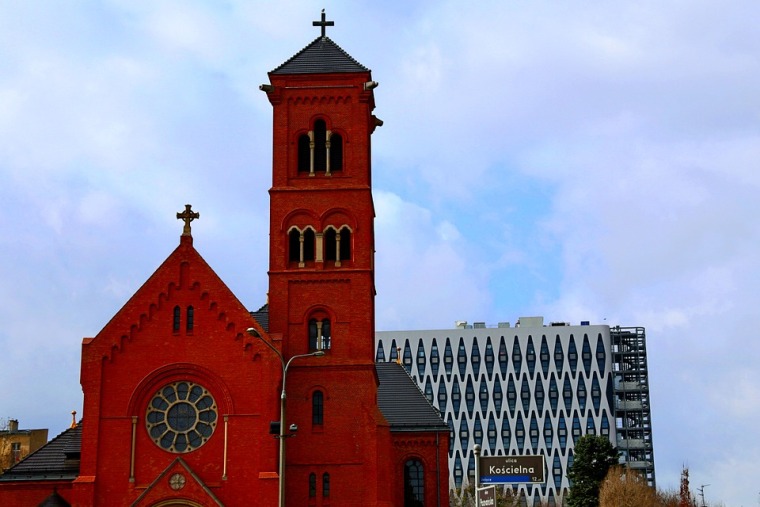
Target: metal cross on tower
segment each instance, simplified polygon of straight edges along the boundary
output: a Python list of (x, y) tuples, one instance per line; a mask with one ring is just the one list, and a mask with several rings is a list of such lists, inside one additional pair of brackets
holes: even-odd
[(326, 21), (326, 16), (325, 11), (326, 10), (322, 9), (321, 14), (321, 21), (313, 21), (313, 26), (321, 26), (321, 37), (325, 38), (326, 34), (326, 26), (334, 26), (334, 21)]
[(191, 204), (185, 204), (185, 211), (176, 213), (177, 219), (180, 219), (184, 221), (184, 224), (182, 236), (191, 236), (191, 228), (190, 223), (195, 219), (199, 219), (200, 215), (199, 212), (193, 212), (191, 208)]

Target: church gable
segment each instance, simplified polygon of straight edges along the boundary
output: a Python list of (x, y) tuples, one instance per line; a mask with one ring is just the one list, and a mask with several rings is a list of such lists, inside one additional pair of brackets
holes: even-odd
[(213, 270), (193, 247), (191, 238), (183, 237), (182, 242), (143, 285), (95, 337), (85, 341), (85, 351), (97, 351), (100, 357), (115, 360), (118, 353), (128, 344), (147, 331), (152, 338), (162, 337), (163, 342), (150, 344), (154, 346), (170, 346), (165, 336), (183, 336), (188, 337), (205, 334), (207, 339), (233, 334), (240, 340), (245, 340), (245, 330), (252, 325), (250, 314)]
[[(85, 398), (80, 476), (98, 477), (95, 486), (86, 493), (87, 499), (116, 497), (134, 500), (150, 491), (163, 491), (168, 485), (156, 483), (158, 473), (173, 463), (186, 468), (189, 496), (180, 495), (171, 498), (203, 498), (202, 505), (218, 505), (207, 500), (215, 495), (224, 500), (223, 485), (230, 495), (245, 491), (260, 495), (272, 490), (271, 481), (260, 482), (259, 472), (276, 469), (274, 440), (268, 434), (269, 421), (276, 419), (275, 393), (279, 382), (280, 364), (261, 342), (244, 331), (254, 326), (266, 338), (265, 332), (194, 248), (188, 226), (179, 245), (96, 337), (84, 341), (81, 380)], [(204, 497), (195, 488), (211, 488)], [(153, 494), (150, 506), (160, 500)]]
[[(188, 465), (182, 458), (177, 458), (167, 467), (145, 491), (132, 503), (130, 507), (145, 507), (159, 505), (197, 505), (220, 506), (224, 505), (214, 494), (211, 490)], [(193, 503), (187, 503), (190, 498)]]
[[(199, 384), (219, 386), (217, 400), (225, 410), (233, 410), (230, 390), (235, 388), (234, 384), (252, 380), (246, 374), (229, 375), (232, 366), (256, 363), (255, 369), (258, 374), (278, 372), (274, 360), (245, 330), (258, 325), (251, 315), (193, 247), (191, 237), (183, 236), (181, 243), (95, 338), (84, 340), (81, 381), (86, 394), (109, 398), (109, 403), (98, 410), (101, 415), (119, 415), (137, 403), (145, 402), (150, 390), (161, 388), (156, 382), (168, 384), (181, 378)], [(102, 378), (110, 380), (103, 385)], [(253, 366), (247, 370), (253, 374)]]

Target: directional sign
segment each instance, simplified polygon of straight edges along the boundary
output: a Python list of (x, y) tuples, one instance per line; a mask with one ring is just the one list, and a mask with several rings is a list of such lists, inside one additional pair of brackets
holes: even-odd
[(545, 472), (544, 457), (540, 455), (538, 456), (515, 456), (479, 457), (480, 482), (483, 484), (504, 484), (527, 483), (536, 484), (545, 482)]
[(488, 486), (490, 487), (477, 488), (477, 495), (479, 502), (479, 507), (496, 507), (496, 486)]

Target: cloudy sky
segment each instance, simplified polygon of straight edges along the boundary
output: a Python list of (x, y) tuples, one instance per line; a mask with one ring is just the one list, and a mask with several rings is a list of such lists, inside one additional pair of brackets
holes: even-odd
[(682, 464), (689, 465), (693, 485), (707, 484), (706, 500), (747, 507), (760, 503), (760, 439), (756, 438), (760, 409), (759, 287), (760, 213), (760, 4), (753, 0), (600, 2), (592, 1), (328, 1), (284, 0), (273, 4), (244, 0), (219, 2), (110, 0), (69, 2), (0, 2), (0, 385), (0, 417), (18, 417), (22, 427), (49, 427), (52, 436), (63, 430), (82, 401), (78, 380), (81, 338), (95, 335), (178, 243), (181, 226), (174, 215), (190, 202), (202, 215), (193, 227), (196, 247), (243, 302), (254, 310), (266, 300), (268, 190), (271, 180), (271, 106), (258, 88), (269, 72), (314, 39), (321, 7), (336, 24), (327, 34), (374, 74), (377, 116), (386, 122), (372, 137), (377, 246), (377, 322), (379, 330), (449, 328), (455, 320), (513, 322), (520, 316), (543, 315), (547, 320), (647, 327), (658, 486), (676, 489)]

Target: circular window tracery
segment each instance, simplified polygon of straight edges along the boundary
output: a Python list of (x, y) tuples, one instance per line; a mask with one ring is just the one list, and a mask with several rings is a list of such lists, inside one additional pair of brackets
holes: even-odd
[(179, 453), (185, 453), (193, 451), (203, 445), (212, 435), (217, 423), (217, 406), (209, 391), (197, 384), (185, 381), (170, 384), (160, 389), (154, 396), (148, 406), (146, 416), (146, 425), (149, 435), (158, 446), (170, 452)]

